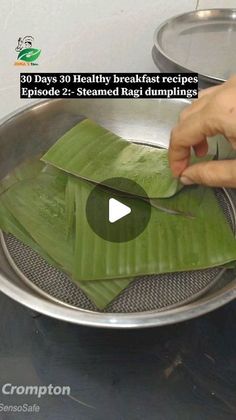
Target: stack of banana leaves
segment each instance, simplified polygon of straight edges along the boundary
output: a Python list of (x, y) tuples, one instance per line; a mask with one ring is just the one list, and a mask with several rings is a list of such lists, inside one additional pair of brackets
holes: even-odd
[[(167, 151), (151, 147), (135, 144), (125, 140), (90, 120), (85, 119), (66, 133), (41, 157), (35, 157), (23, 163), (6, 176), (0, 183), (0, 226), (3, 231), (11, 234), (37, 252), (50, 264), (65, 272), (87, 295), (101, 310), (137, 277), (143, 275), (198, 270), (219, 266), (230, 266), (236, 259), (236, 241), (233, 233), (225, 218), (212, 189), (200, 187), (182, 187), (178, 180), (172, 177), (168, 164)], [(129, 190), (116, 191), (118, 199), (120, 193), (125, 193), (136, 206), (140, 206), (140, 212), (146, 212), (151, 203), (151, 217), (146, 229), (135, 239), (124, 242), (109, 242), (94, 233), (86, 219), (86, 203), (91, 192), (96, 184), (103, 184), (105, 180), (113, 177), (122, 177), (134, 181), (144, 189), (150, 199), (149, 203)], [(96, 189), (97, 196), (107, 194), (106, 188), (110, 185), (104, 185)]]

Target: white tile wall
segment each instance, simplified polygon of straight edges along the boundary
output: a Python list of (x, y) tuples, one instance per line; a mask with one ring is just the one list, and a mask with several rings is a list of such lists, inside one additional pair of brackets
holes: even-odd
[(0, 28), (1, 50), (0, 48), (1, 64), (0, 87), (0, 117), (28, 102), (19, 99), (19, 74), (22, 69), (13, 65), (16, 58), (15, 46), (19, 36), (30, 35), (35, 37), (35, 47), (41, 48), (42, 52), (37, 70), (42, 72), (65, 71), (104, 71), (145, 72), (156, 71), (151, 55), (153, 33), (156, 27), (164, 20), (176, 14), (191, 10), (196, 8), (197, 0), (191, 0), (70, 0), (1, 0)]
[(219, 8), (236, 8), (236, 0), (199, 0), (198, 9)]

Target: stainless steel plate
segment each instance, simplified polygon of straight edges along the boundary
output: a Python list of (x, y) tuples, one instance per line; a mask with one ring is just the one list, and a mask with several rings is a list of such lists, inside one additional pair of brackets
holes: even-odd
[[(78, 297), (78, 289), (70, 289), (71, 285), (67, 282), (62, 288), (58, 287), (60, 281), (66, 281), (61, 273), (49, 273), (47, 267), (27, 250), (23, 249), (10, 238), (5, 238), (5, 242), (0, 250), (0, 290), (17, 301), (41, 313), (63, 320), (86, 325), (117, 328), (139, 328), (173, 323), (194, 317), (214, 309), (233, 299), (236, 295), (235, 274), (233, 270), (221, 272), (219, 278), (216, 272), (204, 273), (205, 277), (191, 278), (186, 272), (180, 286), (179, 279), (173, 278), (173, 285), (165, 278), (158, 283), (160, 287), (150, 300), (150, 289), (142, 284), (143, 280), (137, 284), (131, 285), (128, 296), (119, 298), (107, 312), (97, 312), (82, 296)], [(79, 121), (82, 115), (88, 116), (126, 138), (143, 143), (148, 143), (167, 147), (171, 129), (178, 118), (179, 113), (188, 102), (181, 100), (89, 100), (58, 100), (42, 102), (20, 111), (6, 118), (0, 127), (0, 176), (2, 177), (21, 161), (46, 149), (61, 135)], [(223, 205), (233, 229), (235, 224), (235, 210), (236, 196), (232, 202), (228, 196)], [(148, 296), (148, 302), (144, 299), (140, 307), (140, 301), (134, 301), (138, 293)], [(185, 287), (189, 281), (192, 289), (191, 294)], [(180, 305), (174, 308), (178, 300)], [(175, 286), (176, 296), (173, 292)], [(120, 306), (125, 302), (126, 306)], [(175, 300), (170, 299), (172, 295)]]
[(154, 45), (152, 53), (154, 61), (161, 71), (166, 72), (195, 72), (199, 73), (199, 81), (200, 87), (206, 87), (210, 85), (218, 84), (228, 79), (230, 75), (234, 74), (236, 70), (236, 55), (234, 52), (236, 41), (236, 9), (211, 9), (207, 10), (200, 10), (187, 13), (176, 16), (166, 21), (156, 29), (154, 36)]

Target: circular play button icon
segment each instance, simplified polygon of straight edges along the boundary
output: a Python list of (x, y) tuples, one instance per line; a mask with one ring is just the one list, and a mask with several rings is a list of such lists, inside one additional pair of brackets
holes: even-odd
[(142, 187), (135, 182), (125, 178), (110, 178), (95, 186), (88, 197), (86, 207), (86, 212), (87, 220), (92, 230), (99, 236), (107, 241), (116, 242), (125, 242), (134, 239), (142, 233), (146, 227), (150, 219), (151, 213), (151, 208), (147, 194)]

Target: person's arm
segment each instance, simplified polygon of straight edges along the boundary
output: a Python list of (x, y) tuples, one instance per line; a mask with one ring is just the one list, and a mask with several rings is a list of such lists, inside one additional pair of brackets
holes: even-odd
[(236, 75), (221, 85), (204, 90), (199, 94), (199, 98), (189, 106), (181, 113), (179, 122), (172, 131), (169, 150), (169, 162), (174, 176), (179, 177), (184, 184), (202, 184), (217, 187), (236, 187), (236, 160), (228, 160), (205, 162), (194, 164), (189, 166), (189, 162), (191, 147), (193, 147), (196, 155), (200, 157), (207, 153), (208, 148), (206, 139), (217, 134), (223, 134), (228, 140), (232, 144), (232, 148), (236, 149)]

